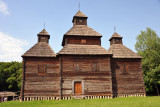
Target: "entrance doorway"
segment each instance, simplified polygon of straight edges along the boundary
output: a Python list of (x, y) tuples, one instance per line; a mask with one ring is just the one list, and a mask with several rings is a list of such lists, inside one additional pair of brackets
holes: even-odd
[(76, 81), (78, 82), (74, 82), (74, 93), (77, 94), (82, 94), (82, 86), (81, 81)]

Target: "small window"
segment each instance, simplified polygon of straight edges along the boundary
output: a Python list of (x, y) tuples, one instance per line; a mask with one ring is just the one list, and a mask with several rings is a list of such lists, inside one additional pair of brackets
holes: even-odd
[(117, 38), (116, 40), (116, 44), (119, 44), (119, 40)]
[(99, 67), (97, 63), (93, 63), (92, 66), (92, 71), (94, 72), (98, 72), (98, 69)]
[(127, 74), (128, 72), (128, 66), (126, 65), (122, 65), (121, 68), (121, 73), (123, 74)]
[(45, 75), (46, 73), (46, 66), (44, 65), (38, 65), (38, 75)]
[(80, 71), (80, 67), (78, 63), (74, 63), (74, 67), (75, 71), (76, 72)]
[(79, 20), (79, 22), (82, 22), (82, 20)]
[(42, 37), (42, 39), (45, 39), (45, 37)]
[(82, 44), (86, 44), (86, 40), (84, 39), (82, 39), (81, 42)]

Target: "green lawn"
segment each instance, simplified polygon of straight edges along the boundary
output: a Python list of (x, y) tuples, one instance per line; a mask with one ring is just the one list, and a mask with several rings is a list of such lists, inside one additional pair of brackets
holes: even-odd
[(133, 97), (121, 98), (105, 99), (88, 99), (82, 100), (63, 100), (57, 101), (53, 100), (47, 101), (48, 100), (40, 101), (23, 102), (15, 101), (10, 101), (2, 103), (0, 103), (0, 107), (52, 107), (50, 106), (55, 107), (160, 107), (160, 96), (153, 96), (151, 97)]

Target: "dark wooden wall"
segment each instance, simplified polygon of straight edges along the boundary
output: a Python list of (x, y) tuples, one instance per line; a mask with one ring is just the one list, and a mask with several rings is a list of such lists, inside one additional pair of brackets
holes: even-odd
[(113, 94), (116, 95), (130, 95), (141, 94), (145, 94), (145, 88), (143, 78), (143, 74), (141, 64), (141, 59), (113, 59), (115, 58), (111, 59), (112, 78)]
[(124, 44), (122, 42), (122, 38), (112, 38), (110, 41), (110, 45), (115, 44)]
[(76, 25), (87, 25), (87, 18), (85, 17), (81, 18), (83, 17), (74, 17), (73, 20), (73, 24)]
[[(82, 83), (82, 95), (111, 95), (112, 93), (112, 83), (111, 74), (110, 61), (110, 57), (108, 56), (86, 56), (63, 56), (61, 57), (62, 71), (62, 95), (65, 96), (69, 96), (74, 95), (74, 82), (77, 81), (81, 81)], [(96, 63), (97, 65), (97, 69), (96, 71), (94, 67)], [(76, 64), (77, 64), (80, 66), (75, 68)]]
[(45, 36), (47, 35), (43, 36), (45, 35), (38, 35), (38, 42), (44, 42), (49, 43), (49, 39), (50, 39), (49, 35)]
[[(93, 45), (101, 45), (101, 41), (99, 37), (69, 37), (65, 38), (65, 40), (66, 43), (64, 44), (80, 44)], [(82, 40), (84, 41), (86, 42), (82, 42)]]
[[(24, 59), (25, 63), (25, 67), (24, 76), (25, 74), (24, 83), (24, 97), (34, 97), (43, 96), (41, 97), (50, 96), (60, 96), (60, 67), (59, 60), (56, 58), (26, 58)], [(45, 72), (43, 72), (43, 67), (45, 70)], [(41, 68), (41, 72), (39, 72), (40, 70)]]

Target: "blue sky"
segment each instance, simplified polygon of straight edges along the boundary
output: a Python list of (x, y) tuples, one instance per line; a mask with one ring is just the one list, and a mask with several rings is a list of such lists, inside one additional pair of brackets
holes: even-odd
[(89, 26), (98, 32), (103, 35), (102, 40), (102, 46), (107, 49), (109, 48), (109, 39), (114, 32), (114, 26), (116, 26), (116, 31), (119, 35), (123, 36), (123, 44), (129, 48), (136, 52), (135, 49), (136, 38), (140, 33), (140, 31), (144, 30), (148, 27), (154, 30), (160, 36), (160, 0), (0, 0), (0, 61), (22, 61), (21, 55), (30, 48), (37, 42), (37, 35), (44, 27), (44, 21), (46, 24), (46, 29), (51, 36), (50, 40), (50, 44), (53, 50), (57, 53), (62, 47), (61, 45), (63, 36), (72, 26), (72, 19), (78, 10), (78, 6), (80, 1), (80, 10), (88, 16), (88, 26)]

